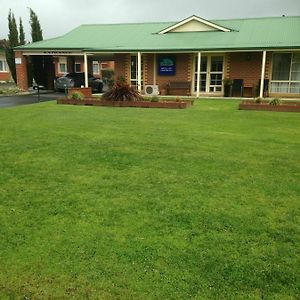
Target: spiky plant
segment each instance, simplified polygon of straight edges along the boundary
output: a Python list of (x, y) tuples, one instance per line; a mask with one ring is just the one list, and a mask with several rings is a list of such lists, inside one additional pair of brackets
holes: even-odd
[(102, 99), (104, 100), (111, 101), (139, 101), (143, 100), (143, 98), (139, 92), (138, 90), (126, 83), (121, 81), (122, 80), (118, 80), (113, 87), (102, 95)]

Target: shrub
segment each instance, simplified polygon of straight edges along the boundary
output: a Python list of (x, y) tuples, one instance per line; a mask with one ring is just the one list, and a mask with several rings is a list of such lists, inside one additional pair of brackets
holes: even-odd
[(276, 105), (280, 105), (281, 101), (280, 99), (276, 98), (275, 98), (269, 102), (270, 105), (274, 105), (275, 106)]
[(82, 100), (84, 99), (84, 95), (80, 92), (79, 91), (75, 91), (68, 97), (71, 99), (78, 100)]
[(159, 97), (157, 96), (152, 96), (150, 101), (153, 102), (159, 102)]
[(262, 103), (262, 98), (259, 97), (255, 99), (255, 103), (259, 103), (257, 104)]
[(103, 94), (102, 97), (103, 100), (112, 101), (139, 101), (143, 100), (143, 98), (137, 90), (133, 87), (119, 79), (111, 89)]

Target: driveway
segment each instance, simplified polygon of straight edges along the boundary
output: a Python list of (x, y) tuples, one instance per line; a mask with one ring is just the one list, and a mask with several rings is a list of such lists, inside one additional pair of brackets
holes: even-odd
[[(21, 105), (38, 103), (39, 102), (38, 95), (36, 94), (31, 94), (29, 95), (25, 95), (5, 96), (1, 96), (0, 99), (0, 108), (4, 108), (9, 107)], [(43, 102), (53, 100), (64, 97), (64, 93), (56, 93), (52, 92), (50, 93), (44, 93), (40, 94), (40, 102)]]

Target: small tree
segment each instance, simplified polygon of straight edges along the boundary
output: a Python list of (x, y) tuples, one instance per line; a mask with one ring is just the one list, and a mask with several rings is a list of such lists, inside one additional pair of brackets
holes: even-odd
[(15, 82), (17, 82), (16, 75), (16, 70), (14, 53), (13, 48), (19, 45), (19, 38), (18, 31), (15, 18), (13, 13), (9, 9), (8, 20), (8, 29), (9, 27), (8, 41), (5, 48), (6, 58), (10, 71)]
[[(43, 78), (43, 74), (45, 73), (42, 66), (43, 64), (43, 58), (39, 56), (33, 56), (31, 59), (31, 66), (29, 66), (29, 73), (32, 72), (33, 77), (37, 84), (41, 84), (41, 85), (45, 84), (45, 78)], [(29, 7), (30, 16), (31, 36), (32, 42), (35, 42), (43, 40), (43, 38), (41, 26), (38, 18), (35, 12), (30, 8)]]
[(32, 42), (40, 41), (43, 40), (42, 30), (40, 24), (39, 20), (35, 12), (30, 8), (29, 7), (30, 13), (30, 18), (31, 32)]
[(22, 22), (22, 21), (21, 17), (19, 20), (19, 45), (25, 45), (26, 41), (25, 40), (25, 34)]

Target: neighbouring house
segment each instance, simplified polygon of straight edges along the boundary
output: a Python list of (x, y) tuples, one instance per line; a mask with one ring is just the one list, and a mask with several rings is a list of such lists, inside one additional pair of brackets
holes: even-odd
[(11, 80), (12, 79), (11, 75), (6, 59), (4, 44), (5, 46), (5, 40), (0, 40), (0, 82), (6, 82)]
[(217, 20), (206, 20), (197, 16), (192, 16), (179, 22), (165, 22), (126, 24), (113, 24), (83, 25), (60, 37), (42, 41), (15, 48), (18, 84), (21, 89), (27, 90), (26, 69), (26, 61), (29, 56), (38, 56), (43, 57), (44, 72), (50, 77), (54, 77), (56, 73), (53, 62), (58, 60), (61, 64), (73, 61), (72, 66), (89, 73), (94, 67), (94, 62), (105, 61), (114, 61), (115, 77), (124, 76), (126, 81), (143, 92), (148, 85), (156, 86), (162, 93), (166, 88), (171, 93), (212, 96), (223, 96), (226, 89), (225, 82), (233, 83), (231, 88), (237, 96), (249, 96), (300, 97), (300, 16)]

